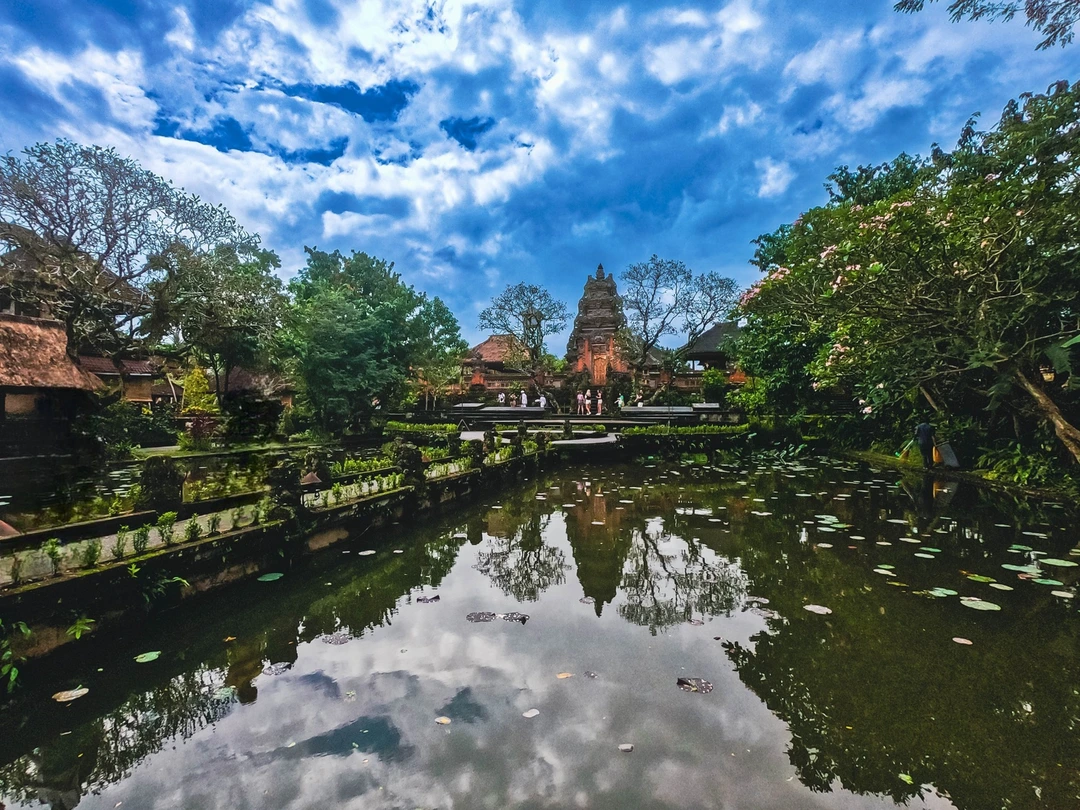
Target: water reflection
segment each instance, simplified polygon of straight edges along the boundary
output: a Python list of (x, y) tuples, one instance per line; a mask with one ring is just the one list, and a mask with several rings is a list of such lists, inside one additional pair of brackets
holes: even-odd
[[(31, 673), (32, 687), (0, 717), (0, 799), (10, 805), (184, 807), (344, 806), (361, 795), (364, 807), (894, 807), (1065, 807), (1079, 804), (1080, 626), (1072, 603), (1073, 567), (1042, 565), (1041, 559), (1070, 562), (1070, 522), (1063, 509), (1001, 499), (824, 460), (778, 464), (589, 469), (530, 482), (500, 503), (462, 512), (432, 526), (335, 545), (276, 583), (251, 583), (134, 631), (129, 639), (89, 641), (78, 661)], [(467, 612), (520, 610), (533, 616), (529, 622), (467, 623)], [(710, 695), (686, 695), (673, 685), (682, 676), (707, 678), (717, 686)], [(88, 685), (91, 694), (65, 708), (47, 699), (53, 690)], [(960, 595), (995, 601), (1000, 612), (976, 612), (960, 603)], [(141, 666), (130, 658), (147, 649), (163, 649), (159, 661)], [(1000, 568), (1010, 563), (1040, 564), (1040, 576)], [(935, 586), (960, 594), (946, 599), (925, 595)], [(830, 607), (827, 617), (806, 612), (807, 603)], [(620, 742), (635, 743), (633, 756), (617, 753)]]

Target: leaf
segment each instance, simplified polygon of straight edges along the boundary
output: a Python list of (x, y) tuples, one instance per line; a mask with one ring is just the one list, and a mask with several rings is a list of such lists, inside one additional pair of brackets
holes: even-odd
[(966, 578), (974, 582), (987, 583), (991, 583), (996, 581), (994, 578), (982, 575), (970, 574)]
[(1000, 611), (1001, 607), (994, 603), (983, 600), (977, 597), (961, 597), (961, 603), (966, 607), (977, 610), (984, 611)]
[(258, 577), (258, 581), (263, 582), (271, 582), (276, 581), (282, 578), (284, 574), (274, 572), (276, 573), (268, 573)]
[(134, 657), (134, 660), (139, 663), (148, 663), (156, 660), (161, 656), (161, 651), (150, 651), (138, 655)]
[(1059, 580), (1053, 579), (1042, 578), (1032, 580), (1036, 584), (1054, 586), (1062, 586), (1065, 584)]
[(618, 746), (618, 751), (625, 753), (629, 753), (633, 752), (634, 748), (632, 744), (627, 743), (623, 743)]
[(1004, 564), (1000, 567), (1004, 569), (1021, 573), (1034, 574), (1040, 573), (1039, 568), (1033, 565), (1026, 565)]
[(689, 678), (679, 677), (677, 680), (677, 686), (682, 690), (689, 693), (709, 694), (713, 689), (713, 684), (706, 680), (699, 678)]
[(532, 718), (538, 716), (540, 712), (538, 709), (533, 708), (523, 712), (522, 716), (526, 718)]
[(559, 679), (567, 679), (573, 677), (573, 673), (566, 672), (558, 673), (556, 677)]
[(905, 773), (901, 773), (897, 775), (902, 781), (909, 785), (914, 785), (914, 781), (912, 777)]
[(73, 701), (86, 695), (89, 691), (89, 689), (85, 687), (80, 687), (73, 690), (63, 691), (55, 693), (52, 697), (55, 701), (65, 703)]
[(961, 645), (965, 645), (969, 646), (973, 644), (971, 640), (961, 637), (953, 637), (952, 640), (956, 643)]
[(442, 725), (448, 725), (452, 722), (450, 718), (443, 716), (435, 718), (435, 723)]
[(820, 615), (830, 615), (833, 611), (829, 608), (824, 606), (813, 604), (803, 605), (804, 610)]
[(1040, 563), (1056, 567), (1076, 567), (1080, 564), (1074, 561), (1055, 558), (1045, 558), (1040, 560)]

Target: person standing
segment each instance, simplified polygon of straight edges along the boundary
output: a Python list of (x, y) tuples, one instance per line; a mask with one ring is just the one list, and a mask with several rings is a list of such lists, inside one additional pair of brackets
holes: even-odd
[(602, 415), (603, 397), (603, 390), (599, 389), (597, 393), (597, 397), (596, 402), (597, 408), (596, 415)]
[(584, 396), (585, 402), (585, 415), (591, 415), (592, 411), (592, 394), (591, 389), (587, 389)]
[(616, 401), (617, 406), (620, 411), (625, 407), (625, 399), (624, 394), (620, 393)]
[(522, 388), (521, 395), (521, 407), (528, 407), (528, 396), (526, 390)]
[(546, 411), (547, 407), (547, 399), (545, 394), (541, 393), (539, 397), (538, 404), (541, 409)]
[(504, 406), (506, 400), (505, 393), (500, 391), (498, 394), (497, 399), (499, 406)]
[(916, 427), (914, 437), (923, 458), (924, 468), (928, 470), (933, 466), (934, 462), (933, 452), (936, 442), (934, 428), (927, 422), (922, 422)]
[(577, 409), (577, 415), (582, 415), (584, 412), (584, 394), (579, 390), (576, 395)]

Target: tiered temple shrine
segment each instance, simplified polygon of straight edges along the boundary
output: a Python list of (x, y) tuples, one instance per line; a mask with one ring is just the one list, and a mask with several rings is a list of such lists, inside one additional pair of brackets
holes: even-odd
[(601, 263), (594, 276), (587, 279), (578, 307), (578, 311), (568, 345), (567, 354), (568, 369), (574, 373), (588, 372), (593, 385), (605, 385), (609, 372), (629, 372), (629, 367), (616, 348), (616, 332), (626, 324), (614, 277), (606, 275)]

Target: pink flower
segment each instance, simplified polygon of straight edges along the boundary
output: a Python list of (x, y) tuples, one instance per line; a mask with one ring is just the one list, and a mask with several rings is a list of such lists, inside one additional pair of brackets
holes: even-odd
[(1001, 175), (997, 173), (986, 174), (985, 179), (986, 181), (991, 182), (1000, 179)]
[(869, 414), (872, 413), (872, 406), (867, 406), (863, 408), (862, 407), (861, 413), (865, 414)]
[(820, 255), (821, 260), (824, 260), (828, 258), (837, 251), (838, 247), (835, 245), (830, 245), (825, 248)]

